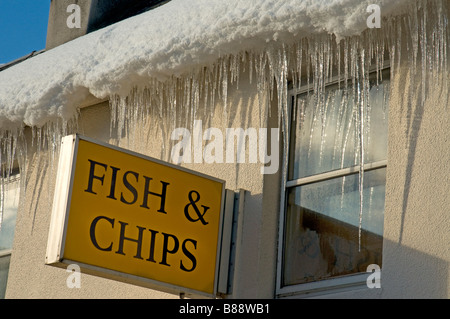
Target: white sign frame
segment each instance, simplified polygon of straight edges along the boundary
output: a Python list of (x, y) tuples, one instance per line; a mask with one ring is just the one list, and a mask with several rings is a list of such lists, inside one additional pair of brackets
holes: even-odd
[[(218, 295), (227, 293), (222, 283), (228, 281), (229, 267), (229, 256), (231, 241), (230, 236), (225, 235), (225, 241), (223, 234), (230, 234), (232, 229), (231, 219), (224, 215), (233, 216), (233, 205), (225, 205), (225, 181), (169, 163), (109, 144), (76, 134), (62, 137), (52, 210), (51, 222), (49, 230), (45, 264), (66, 269), (69, 264), (76, 264), (80, 266), (81, 272), (110, 279), (170, 293), (189, 296), (214, 298)], [(65, 238), (67, 227), (75, 168), (78, 146), (80, 139), (93, 143), (170, 167), (222, 183), (222, 195), (217, 247), (216, 264), (213, 293), (211, 294), (176, 285), (130, 274), (95, 266), (63, 258), (64, 254)]]

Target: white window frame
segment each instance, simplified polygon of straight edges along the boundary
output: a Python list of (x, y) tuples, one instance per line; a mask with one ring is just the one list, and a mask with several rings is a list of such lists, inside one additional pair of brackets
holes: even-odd
[[(19, 186), (19, 204), (20, 202), (20, 183), (22, 182), (21, 179), (20, 173), (17, 172), (16, 169), (14, 169), (9, 178), (5, 183), (5, 186), (9, 184), (15, 183), (19, 183), (18, 188)], [(5, 249), (0, 249), (0, 259), (8, 257), (10, 259), (8, 268), (10, 267), (10, 263), (12, 254), (12, 248), (9, 248)], [(9, 273), (9, 268), (8, 271)]]
[[(296, 179), (289, 180), (287, 175), (282, 177), (282, 181), (280, 196), (280, 214), (279, 223), (277, 264), (276, 283), (276, 298), (309, 297), (320, 295), (343, 292), (358, 289), (367, 288), (367, 279), (370, 273), (357, 273), (305, 283), (282, 286), (284, 243), (284, 231), (287, 208), (285, 204), (286, 202), (286, 195), (289, 188), (301, 186), (359, 173), (360, 165), (343, 168)], [(289, 135), (289, 142), (292, 122), (291, 116), (293, 105), (293, 101), (300, 95), (312, 90), (312, 85), (294, 89), (288, 90), (288, 96), (290, 103), (288, 113), (288, 127), (287, 131)], [(387, 166), (387, 159), (379, 161), (367, 163), (363, 165), (364, 172), (388, 167)], [(288, 167), (289, 163), (290, 148), (288, 144), (287, 153), (283, 159), (282, 167)], [(345, 80), (336, 76), (329, 81), (324, 85), (327, 87)], [(377, 72), (382, 72), (389, 69), (389, 61), (385, 61), (385, 65)], [(373, 68), (369, 73), (370, 74), (377, 71)]]
[[(14, 168), (9, 177), (5, 182), (4, 180), (4, 187), (8, 187), (6, 186), (14, 183), (18, 183), (19, 193), (19, 203), (20, 201), (20, 191), (21, 175), (18, 170), (17, 168)], [(0, 258), (9, 255), (11, 255), (12, 249), (0, 249)]]

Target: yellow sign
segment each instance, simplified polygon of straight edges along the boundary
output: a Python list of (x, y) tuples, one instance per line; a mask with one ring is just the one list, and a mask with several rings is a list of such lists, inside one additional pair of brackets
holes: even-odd
[(206, 176), (137, 154), (74, 135), (72, 172), (69, 184), (69, 194), (66, 206), (65, 228), (59, 260), (66, 260), (143, 278), (212, 295), (216, 292), (218, 264), (224, 191), (224, 181)]

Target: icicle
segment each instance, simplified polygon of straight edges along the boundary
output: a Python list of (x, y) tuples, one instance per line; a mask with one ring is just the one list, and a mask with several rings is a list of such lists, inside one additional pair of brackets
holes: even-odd
[[(3, 148), (4, 150), (4, 144), (6, 139), (4, 136), (0, 136), (0, 230), (2, 225), (4, 208), (5, 194), (5, 178), (3, 161), (2, 154), (4, 153)], [(5, 136), (5, 133), (1, 134)]]
[(249, 58), (248, 56), (249, 69), (249, 83), (252, 84), (253, 80), (253, 76), (254, 68), (253, 63), (254, 65), (254, 55), (253, 51), (249, 51), (251, 52), (248, 52)]
[(258, 102), (260, 113), (260, 126), (262, 127), (264, 122), (267, 117), (270, 117), (270, 114), (268, 114), (269, 108), (268, 102), (265, 98), (265, 94), (268, 92), (266, 69), (267, 59), (266, 54), (260, 53), (258, 54), (252, 54), (254, 61), (256, 80), (256, 86), (257, 90)]
[[(1, 173), (0, 180), (0, 231), (2, 226), (5, 201), (5, 192), (6, 194), (5, 187), (5, 179), (3, 175), (3, 171), (1, 169), (0, 171), (0, 175)], [(2, 162), (1, 163), (2, 158), (1, 157), (1, 152), (0, 155), (0, 166)]]
[(228, 63), (227, 59), (223, 59), (222, 62), (222, 69), (223, 67), (222, 76), (223, 74), (222, 81), (222, 99), (224, 107), (223, 114), (224, 120), (227, 124), (228, 122), (228, 109), (227, 111), (228, 105), (227, 97), (228, 95)]
[(364, 141), (365, 133), (365, 124), (364, 126), (365, 118), (365, 93), (366, 87), (364, 79), (365, 73), (364, 67), (365, 61), (365, 52), (363, 48), (360, 53), (361, 59), (361, 73), (363, 77), (362, 81), (362, 90), (361, 90), (359, 81), (358, 84), (358, 106), (359, 112), (358, 116), (359, 122), (359, 161), (359, 194), (360, 200), (358, 237), (358, 251), (361, 251), (361, 241), (362, 223), (364, 204), (364, 175), (365, 153), (365, 145)]
[[(6, 197), (6, 191), (7, 185), (10, 181), (10, 177), (13, 171), (14, 160), (16, 157), (17, 140), (18, 136), (18, 131), (4, 131), (0, 130), (0, 230), (3, 221), (4, 215), (4, 208)], [(2, 154), (5, 156), (3, 158)]]
[(281, 124), (282, 122), (283, 146), (283, 150), (284, 162), (282, 174), (284, 182), (283, 181), (283, 186), (285, 185), (287, 176), (287, 163), (288, 157), (287, 157), (289, 145), (289, 126), (288, 119), (289, 121), (288, 113), (289, 115), (288, 106), (288, 99), (287, 95), (288, 91), (288, 84), (287, 80), (288, 76), (288, 62), (287, 58), (286, 49), (283, 44), (280, 54), (281, 71), (280, 78), (281, 86), (278, 91), (278, 97), (282, 99), (278, 103), (278, 107), (283, 109), (281, 113), (282, 119)]
[(421, 60), (422, 66), (421, 64), (422, 69), (421, 84), (422, 93), (421, 98), (422, 106), (424, 105), (426, 96), (427, 74), (427, 38), (427, 4), (426, 2), (422, 9), (423, 11), (421, 30), (420, 34), (421, 50)]

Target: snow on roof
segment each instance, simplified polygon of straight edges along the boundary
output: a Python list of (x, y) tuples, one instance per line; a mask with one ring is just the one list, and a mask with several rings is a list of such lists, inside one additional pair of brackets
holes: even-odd
[(25, 125), (40, 126), (54, 119), (69, 119), (75, 114), (78, 106), (90, 93), (101, 100), (115, 94), (127, 94), (133, 86), (144, 83), (150, 78), (164, 79), (170, 76), (183, 74), (194, 68), (212, 63), (223, 55), (250, 50), (262, 50), (270, 42), (288, 42), (303, 37), (325, 32), (335, 34), (337, 38), (358, 34), (366, 28), (367, 6), (374, 2), (380, 4), (382, 16), (398, 12), (408, 0), (283, 0), (189, 0), (173, 0), (167, 4), (71, 41), (0, 72), (0, 131)]

